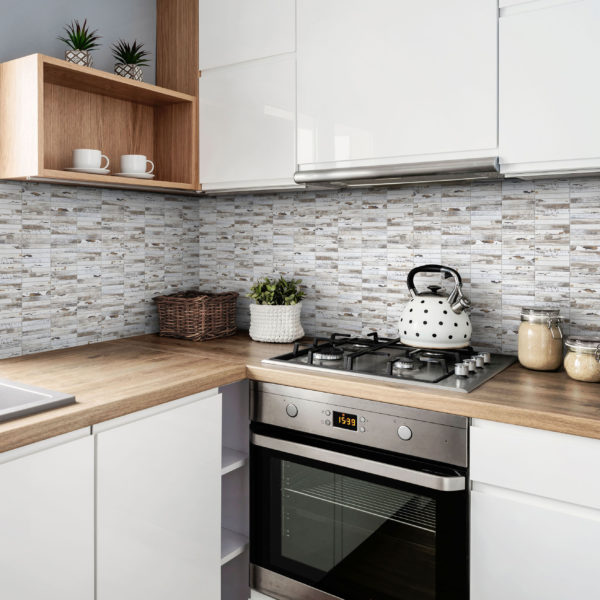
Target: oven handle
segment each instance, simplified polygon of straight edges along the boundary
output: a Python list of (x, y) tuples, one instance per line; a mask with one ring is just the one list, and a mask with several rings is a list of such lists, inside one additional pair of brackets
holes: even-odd
[(339, 466), (426, 488), (444, 492), (451, 492), (464, 490), (466, 485), (465, 477), (459, 475), (455, 476), (442, 476), (358, 457), (316, 447), (252, 433), (250, 442), (257, 446)]

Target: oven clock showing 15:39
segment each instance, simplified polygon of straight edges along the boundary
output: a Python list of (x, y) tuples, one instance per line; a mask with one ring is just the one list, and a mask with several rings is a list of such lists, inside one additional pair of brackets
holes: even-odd
[(356, 414), (352, 414), (334, 411), (333, 412), (333, 426), (339, 428), (357, 431), (357, 423), (358, 419)]

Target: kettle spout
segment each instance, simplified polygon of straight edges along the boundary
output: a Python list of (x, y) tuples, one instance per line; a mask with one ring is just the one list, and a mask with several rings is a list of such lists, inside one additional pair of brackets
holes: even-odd
[(454, 313), (458, 314), (462, 313), (466, 309), (470, 309), (471, 303), (469, 299), (461, 295), (459, 295), (457, 299), (451, 304), (451, 308)]

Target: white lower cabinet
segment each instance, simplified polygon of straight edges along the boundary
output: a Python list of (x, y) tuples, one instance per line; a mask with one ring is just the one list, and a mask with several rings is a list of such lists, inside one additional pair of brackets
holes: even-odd
[(220, 599), (221, 481), (221, 395), (210, 391), (162, 405), (95, 426), (97, 474), (97, 600), (189, 600), (193, 598)]
[(7, 600), (94, 600), (94, 446), (90, 428), (74, 432), (0, 454), (0, 597)]
[(600, 564), (600, 512), (583, 509), (562, 503), (542, 500), (534, 496), (515, 494), (501, 490), (485, 489), (485, 491), (473, 491), (471, 497), (471, 522), (472, 534), (471, 557), (471, 600), (567, 600), (571, 599), (592, 600), (599, 597), (598, 568)]
[(569, 435), (485, 421), (474, 420), (471, 428), (470, 459), (472, 485), (471, 498), (471, 600), (530, 600), (534, 599), (555, 600), (591, 600), (599, 597), (598, 570), (600, 563), (600, 497), (597, 473), (600, 466), (600, 441)]

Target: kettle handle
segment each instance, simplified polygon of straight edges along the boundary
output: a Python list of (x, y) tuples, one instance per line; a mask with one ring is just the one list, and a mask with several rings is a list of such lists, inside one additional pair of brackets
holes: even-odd
[(412, 269), (409, 273), (407, 279), (407, 285), (410, 292), (413, 297), (419, 294), (418, 293), (414, 285), (414, 279), (415, 275), (422, 272), (435, 273), (442, 273), (445, 279), (452, 277), (454, 278), (456, 287), (462, 287), (462, 280), (460, 274), (455, 270), (447, 266), (432, 264), (427, 264)]

